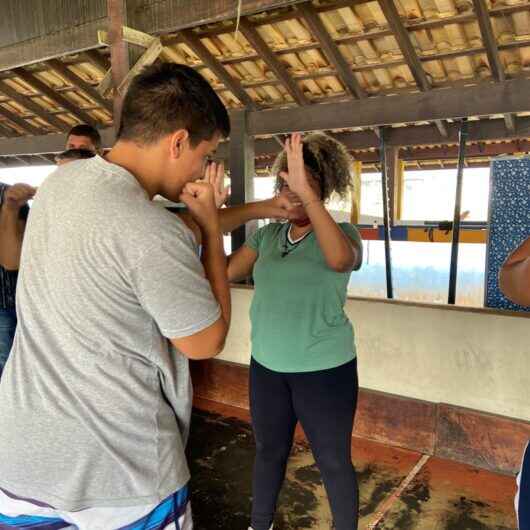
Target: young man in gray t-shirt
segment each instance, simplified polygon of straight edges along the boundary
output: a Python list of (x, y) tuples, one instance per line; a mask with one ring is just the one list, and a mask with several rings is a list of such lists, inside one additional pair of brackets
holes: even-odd
[[(183, 65), (165, 64), (150, 67), (133, 80), (124, 101), (117, 143), (105, 159), (98, 156), (61, 166), (38, 190), (26, 230), (17, 293), (18, 311), (23, 314), (0, 387), (0, 521), (15, 528), (24, 519), (29, 525), (55, 521), (70, 523), (74, 528), (114, 530), (149, 519), (150, 528), (161, 529), (175, 522), (177, 528), (191, 528), (187, 491), (189, 472), (184, 453), (191, 408), (191, 391), (187, 360), (214, 357), (223, 347), (230, 321), (230, 298), (222, 240), (213, 187), (197, 180), (202, 177), (207, 158), (230, 130), (228, 114), (217, 95), (198, 73)], [(202, 252), (199, 260), (196, 239), (187, 225), (151, 200), (157, 193), (174, 202), (184, 202), (201, 236)]]

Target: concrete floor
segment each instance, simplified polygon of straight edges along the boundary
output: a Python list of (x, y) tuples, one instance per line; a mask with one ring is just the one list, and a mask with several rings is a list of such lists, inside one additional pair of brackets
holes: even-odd
[[(515, 482), (513, 478), (495, 474), (451, 461), (434, 458), (424, 459), (417, 465), (423, 456), (414, 452), (383, 445), (363, 439), (353, 439), (353, 457), (360, 484), (360, 530), (515, 530), (516, 526), (513, 504)], [(196, 530), (246, 530), (248, 526), (251, 497), (251, 474), (254, 444), (247, 411), (208, 403), (208, 411), (195, 409), (189, 448), (192, 476), (192, 500)], [(299, 439), (294, 447), (280, 501), (275, 526), (276, 530), (330, 530), (331, 517), (323, 485), (309, 448)]]

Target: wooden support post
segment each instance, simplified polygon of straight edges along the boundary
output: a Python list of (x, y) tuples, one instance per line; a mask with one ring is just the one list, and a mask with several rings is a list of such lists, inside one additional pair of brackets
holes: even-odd
[(386, 285), (387, 291), (387, 298), (394, 299), (392, 272), (391, 247), (391, 230), (390, 223), (389, 200), (388, 173), (387, 162), (386, 158), (387, 150), (385, 143), (386, 130), (381, 128), (381, 134), (380, 153), (381, 159), (382, 185), (383, 212), (384, 226), (385, 256)]
[(126, 77), (130, 67), (129, 58), (128, 47), (123, 38), (123, 28), (126, 24), (127, 13), (126, 4), (126, 0), (107, 0), (107, 10), (109, 23), (108, 28), (108, 35), (110, 43), (111, 67), (111, 72), (114, 90), (113, 111), (113, 118), (115, 130), (118, 131), (121, 117), (121, 111), (123, 100), (123, 94), (118, 93), (118, 88), (122, 83)]
[[(254, 160), (255, 158), (254, 141), (254, 137), (248, 133), (248, 118), (247, 111), (242, 110), (231, 113), (230, 157), (231, 199), (231, 204), (234, 205), (242, 204), (254, 198), (253, 182), (255, 174)], [(232, 252), (243, 246), (247, 236), (247, 227), (243, 226), (232, 232)]]
[(390, 227), (394, 226), (396, 219), (396, 201), (397, 199), (396, 186), (399, 179), (399, 147), (393, 146), (386, 146), (385, 161), (386, 159), (386, 173), (388, 181), (389, 205), (389, 217)]
[(398, 165), (398, 171), (396, 180), (395, 185), (395, 217), (394, 219), (396, 223), (402, 220), (403, 210), (404, 191), (405, 163), (403, 160), (399, 160)]
[(466, 142), (468, 134), (467, 123), (467, 119), (463, 119), (461, 127), (459, 141), (459, 156), (457, 174), (457, 179), (452, 237), (449, 286), (448, 304), (455, 304), (456, 300), (456, 289), (457, 279), (458, 257), (460, 230), (461, 202), (462, 197), (463, 177), (463, 173), (465, 162), (465, 158)]
[(361, 187), (362, 183), (361, 179), (362, 171), (362, 161), (354, 160), (352, 169), (353, 175), (353, 187), (351, 193), (351, 211), (350, 222), (355, 225), (360, 224), (361, 198)]

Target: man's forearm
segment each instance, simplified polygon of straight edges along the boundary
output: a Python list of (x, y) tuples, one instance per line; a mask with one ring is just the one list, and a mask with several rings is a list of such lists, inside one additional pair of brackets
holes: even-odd
[(231, 306), (230, 289), (228, 279), (226, 258), (224, 250), (222, 235), (220, 232), (211, 231), (202, 234), (202, 261), (205, 271), (206, 276), (210, 283), (213, 293), (221, 308), (222, 316), (228, 329), (230, 324), (231, 312)]
[(8, 270), (18, 270), (20, 263), (20, 258), (24, 232), (24, 221), (19, 219), (19, 215), (17, 210), (12, 210), (5, 207), (0, 208), (0, 265)]

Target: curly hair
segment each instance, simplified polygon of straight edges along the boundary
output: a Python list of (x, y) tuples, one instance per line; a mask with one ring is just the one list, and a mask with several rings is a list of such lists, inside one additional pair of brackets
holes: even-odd
[[(306, 166), (320, 183), (323, 201), (329, 199), (333, 193), (337, 193), (344, 200), (352, 188), (353, 180), (351, 168), (353, 160), (344, 145), (330, 136), (323, 133), (311, 133), (303, 138), (303, 150), (304, 162)], [(272, 175), (276, 175), (276, 191), (280, 191), (283, 181), (279, 176), (280, 172), (287, 171), (287, 156), (284, 149), (277, 157), (272, 168)]]

